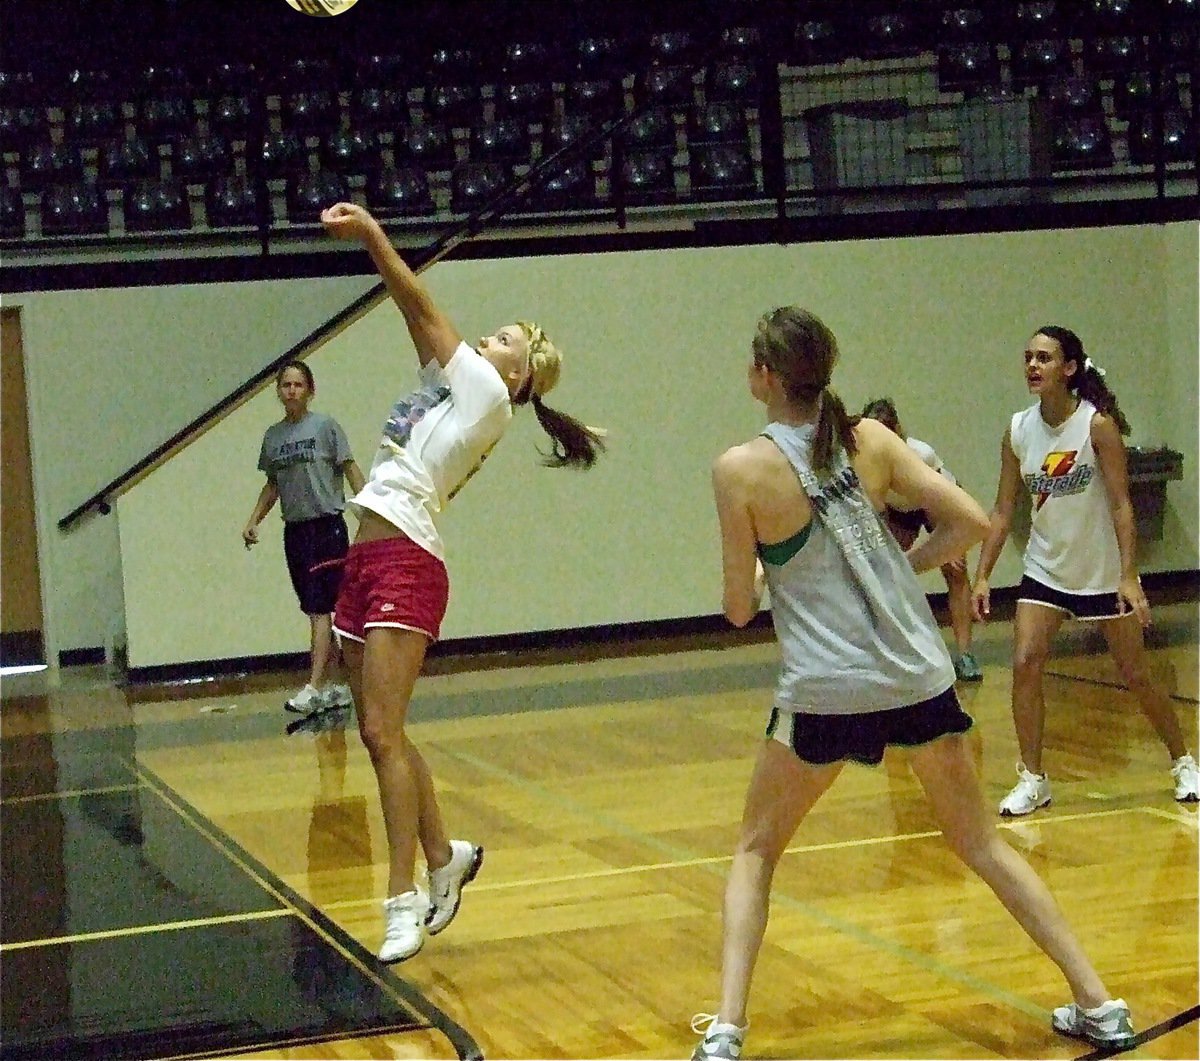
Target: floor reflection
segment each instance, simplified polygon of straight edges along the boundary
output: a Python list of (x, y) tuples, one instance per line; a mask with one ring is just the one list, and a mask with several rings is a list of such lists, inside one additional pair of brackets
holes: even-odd
[[(431, 1025), (373, 958), (301, 897), (294, 895), (226, 838), (211, 839), (217, 832), (137, 761), (133, 726), (81, 732), (49, 732), (5, 738), (0, 744), (4, 828), (0, 832), (0, 944), (4, 967), (3, 1058), (100, 1057), (116, 1059), (223, 1051), (393, 1033)], [(322, 783), (310, 835), (310, 866), (345, 866), (343, 838), (365, 835), (366, 800), (341, 798), (345, 771), (345, 718), (320, 719), (315, 739)], [(361, 861), (361, 871), (370, 874), (369, 853)]]

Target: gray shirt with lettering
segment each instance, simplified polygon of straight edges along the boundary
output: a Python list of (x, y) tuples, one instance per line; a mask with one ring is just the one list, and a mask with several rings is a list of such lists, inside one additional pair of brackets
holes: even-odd
[(311, 411), (295, 424), (285, 419), (269, 427), (264, 435), (257, 466), (277, 488), (284, 523), (291, 523), (343, 512), (344, 506), (343, 465), (353, 459), (346, 435), (336, 420), (325, 414)]
[(934, 697), (953, 685), (955, 676), (951, 659), (913, 568), (869, 500), (844, 450), (839, 450), (829, 475), (818, 478), (811, 466), (813, 428), (770, 424), (764, 431), (794, 467), (813, 506), (813, 518), (807, 542), (782, 565), (764, 564), (774, 625), (783, 658), (774, 705), (781, 710), (819, 714), (856, 714), (903, 707)]

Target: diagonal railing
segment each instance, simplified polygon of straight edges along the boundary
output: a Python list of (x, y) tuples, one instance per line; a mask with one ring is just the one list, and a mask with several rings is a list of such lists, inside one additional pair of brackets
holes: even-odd
[[(247, 400), (284, 365), (339, 333), (387, 297), (384, 283), (378, 283), (190, 422), (185, 427), (58, 520), (59, 530), (70, 530), (92, 511), (105, 515), (111, 512), (112, 502), (169, 457)], [(567, 158), (589, 151), (611, 138), (656, 104), (649, 101), (605, 122), (538, 161), (526, 174), (515, 179), (485, 204), (426, 247), (415, 252), (408, 261), (411, 268), (420, 273), (502, 218), (513, 206), (547, 181)], [(717, 47), (688, 66), (689, 79), (721, 53)], [(623, 220), (623, 205), (618, 192), (617, 213)]]

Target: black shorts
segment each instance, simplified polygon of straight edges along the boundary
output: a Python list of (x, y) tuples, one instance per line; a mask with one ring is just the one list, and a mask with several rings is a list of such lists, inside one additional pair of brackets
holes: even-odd
[(961, 709), (952, 685), (941, 694), (909, 706), (852, 715), (829, 715), (773, 710), (765, 735), (789, 746), (802, 761), (817, 766), (850, 759), (868, 765), (877, 765), (882, 762), (885, 748), (890, 745), (909, 747), (926, 744), (944, 735), (966, 733), (973, 725), (973, 719)]
[(348, 531), (342, 514), (338, 513), (307, 520), (284, 523), (284, 545), (289, 574), (302, 611), (308, 615), (330, 614), (334, 610), (342, 575), (342, 567), (336, 563), (313, 570), (318, 565), (343, 560), (349, 548)]
[(933, 526), (924, 509), (902, 510), (889, 506), (886, 510), (887, 518), (896, 525), (913, 534), (917, 534), (922, 530), (932, 530)]
[(1090, 594), (1071, 593), (1054, 589), (1028, 576), (1024, 576), (1018, 586), (1017, 595), (1018, 603), (1029, 603), (1053, 608), (1065, 612), (1072, 618), (1085, 621), (1094, 621), (1121, 617), (1129, 611), (1122, 612), (1116, 591)]
[(889, 530), (904, 550), (911, 548), (922, 530), (933, 530), (924, 509), (901, 510), (888, 506), (884, 513)]

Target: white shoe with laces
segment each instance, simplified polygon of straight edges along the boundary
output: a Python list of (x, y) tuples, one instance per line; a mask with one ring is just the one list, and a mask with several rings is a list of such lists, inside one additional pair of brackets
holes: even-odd
[[(691, 1026), (693, 1032), (704, 1036), (693, 1052), (691, 1061), (740, 1061), (745, 1036), (749, 1024), (741, 1026), (720, 1022), (717, 1015), (699, 1013), (692, 1017)], [(707, 1028), (703, 1027), (707, 1021)]]
[(1124, 1048), (1133, 1044), (1135, 1035), (1131, 1022), (1129, 1008), (1122, 998), (1108, 1001), (1093, 1009), (1085, 1009), (1073, 1003), (1055, 1009), (1052, 1014), (1052, 1027), (1061, 1033), (1084, 1040), (1098, 1047), (1109, 1047)]
[(420, 951), (424, 944), (426, 936), (425, 921), (429, 906), (427, 896), (418, 888), (405, 893), (387, 898), (383, 903), (385, 918), (385, 935), (378, 956), (381, 962), (388, 963), (399, 962), (411, 957)]
[(461, 900), (461, 889), (476, 877), (483, 860), (483, 848), (464, 840), (450, 840), (451, 858), (447, 864), (429, 872), (430, 903), (427, 925), (429, 935), (436, 935), (446, 928), (457, 913)]
[(1023, 763), (1018, 763), (1016, 768), (1020, 779), (1017, 784), (999, 804), (999, 812), (1004, 817), (1024, 816), (1051, 803), (1051, 793), (1048, 778), (1045, 774), (1035, 774), (1026, 769)]
[(1186, 754), (1173, 761), (1171, 772), (1174, 782), (1174, 799), (1180, 802), (1200, 802), (1200, 771), (1195, 760), (1191, 754)]
[(324, 707), (327, 703), (325, 694), (309, 683), (285, 702), (285, 709), (294, 713), (305, 714)]

